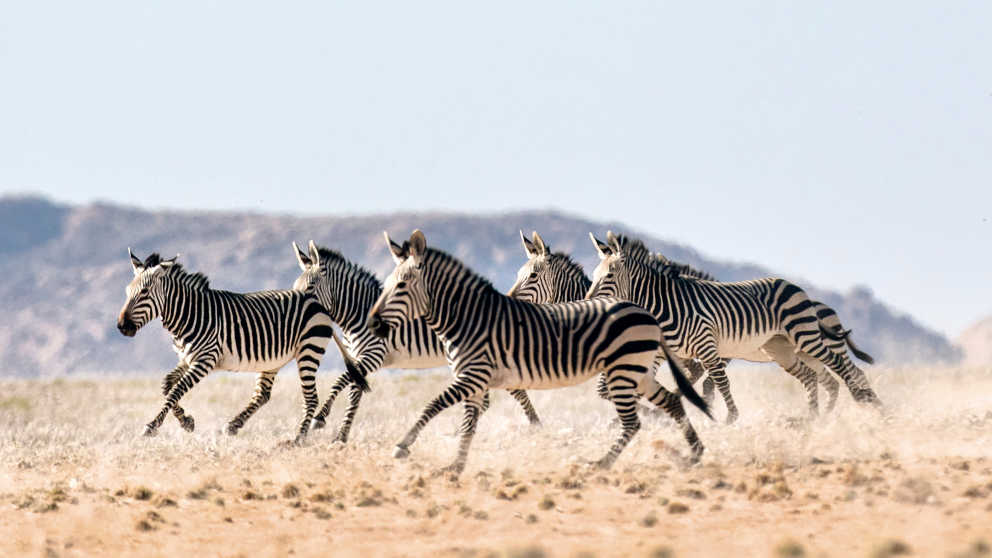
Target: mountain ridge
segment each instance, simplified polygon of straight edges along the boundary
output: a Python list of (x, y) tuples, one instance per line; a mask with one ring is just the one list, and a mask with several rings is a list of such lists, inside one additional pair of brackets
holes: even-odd
[[(653, 250), (708, 271), (721, 280), (740, 280), (775, 274), (757, 263), (716, 261), (686, 244), (658, 239), (616, 222), (597, 222), (552, 209), (478, 214), (438, 211), (346, 216), (301, 216), (234, 211), (149, 210), (101, 202), (79, 205), (64, 204), (33, 196), (0, 197), (0, 273), (6, 278), (0, 285), (0, 309), (5, 317), (0, 327), (0, 376), (48, 376), (79, 373), (120, 373), (165, 371), (175, 363), (170, 340), (158, 322), (147, 325), (134, 339), (125, 339), (114, 328), (131, 273), (126, 250), (130, 246), (140, 258), (157, 251), (167, 258), (179, 252), (186, 269), (206, 274), (214, 287), (238, 292), (290, 287), (299, 273), (290, 242), (307, 243), (311, 238), (362, 264), (382, 279), (393, 267), (380, 233), (385, 229), (396, 238), (405, 238), (414, 227), (424, 229), (428, 239), (488, 277), (498, 289), (507, 290), (524, 258), (517, 231), (538, 230), (553, 249), (568, 252), (590, 272), (597, 258), (588, 240), (588, 232), (612, 230), (638, 236)], [(810, 295), (836, 308), (846, 328), (852, 328), (858, 343), (883, 363), (958, 361), (962, 353), (943, 336), (877, 300), (869, 287), (857, 286), (843, 293), (801, 282)], [(340, 362), (335, 350), (329, 352), (327, 368)]]

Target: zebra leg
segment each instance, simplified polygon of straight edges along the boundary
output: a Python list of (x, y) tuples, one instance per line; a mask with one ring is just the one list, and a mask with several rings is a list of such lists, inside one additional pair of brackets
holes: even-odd
[[(170, 372), (163, 378), (162, 385), (162, 392), (163, 396), (167, 396), (170, 390), (188, 369), (186, 363), (180, 362), (175, 369)], [(173, 413), (179, 422), (182, 428), (188, 432), (193, 432), (195, 428), (195, 421), (191, 415), (187, 415), (181, 406), (177, 405), (173, 409)]]
[[(692, 359), (684, 361), (686, 370), (689, 372), (688, 379), (691, 383), (695, 384), (702, 376), (706, 375), (706, 369), (698, 360)], [(703, 382), (702, 388), (703, 392), (702, 395), (704, 400), (708, 406), (712, 405), (715, 394), (715, 385), (713, 379), (707, 376)]]
[[(510, 394), (521, 404), (531, 426), (541, 426), (541, 421), (534, 408), (525, 390), (510, 390)], [(487, 401), (488, 399), (488, 391), (487, 393)]]
[(609, 401), (610, 397), (609, 390), (607, 386), (607, 379), (605, 371), (599, 375), (597, 382), (597, 393), (599, 397), (605, 400)]
[(726, 424), (731, 424), (737, 420), (739, 416), (739, 411), (730, 391), (728, 378), (726, 374), (726, 367), (729, 360), (716, 358), (703, 364), (706, 368), (708, 372), (708, 377), (720, 392), (727, 408), (728, 414), (726, 420)]
[(274, 370), (260, 373), (257, 377), (254, 394), (246, 408), (228, 423), (226, 431), (228, 435), (236, 435), (238, 431), (242, 428), (245, 422), (263, 405), (269, 401), (273, 382), (278, 370)]
[(694, 464), (699, 461), (704, 451), (704, 447), (687, 416), (679, 395), (669, 391), (655, 380), (653, 376), (647, 375), (638, 388), (639, 392), (645, 396), (650, 402), (664, 410), (679, 425), (690, 448), (691, 453), (689, 461)]
[(825, 351), (825, 355), (820, 359), (827, 367), (836, 372), (846, 384), (854, 399), (859, 403), (870, 404), (881, 410), (883, 406), (877, 395), (870, 386), (864, 372), (855, 365), (846, 354), (838, 354)]
[(817, 376), (814, 370), (805, 365), (796, 352), (796, 348), (785, 337), (775, 336), (760, 349), (781, 366), (784, 370), (802, 383), (807, 392), (810, 418), (815, 418), (818, 414), (818, 403)]
[(316, 415), (313, 420), (312, 428), (315, 430), (324, 428), (326, 425), (326, 418), (330, 411), (335, 400), (338, 395), (350, 382), (347, 374), (342, 374), (333, 385), (329, 394), (324, 404)]
[(478, 420), (483, 412), (484, 401), (488, 399), (488, 390), (481, 395), (477, 395), (465, 400), (464, 403), (464, 414), (460, 430), (460, 437), (458, 451), (455, 461), (450, 465), (440, 470), (443, 472), (449, 472), (458, 475), (464, 470), (467, 459), (468, 451), (475, 433)]
[(881, 410), (883, 406), (880, 400), (870, 386), (863, 371), (853, 364), (845, 351), (832, 351), (816, 325), (817, 331), (802, 331), (797, 327), (787, 332), (792, 342), (803, 352), (814, 358), (841, 377), (847, 386), (856, 402), (870, 404)]
[(169, 412), (176, 406), (183, 395), (196, 384), (216, 366), (217, 355), (212, 353), (202, 355), (190, 365), (188, 371), (175, 381), (168, 394), (164, 406), (152, 421), (147, 424), (144, 431), (144, 436), (154, 436)]
[(304, 417), (300, 424), (294, 443), (298, 445), (304, 441), (315, 413), (319, 401), (317, 396), (315, 376), (323, 351), (316, 355), (312, 344), (308, 344), (309, 350), (303, 355), (296, 357), (304, 403)]
[(343, 418), (342, 422), (334, 439), (335, 442), (346, 443), (363, 394), (362, 390), (357, 384), (352, 384), (349, 395), (349, 405)]
[(799, 357), (805, 365), (812, 369), (816, 373), (818, 382), (828, 395), (828, 400), (826, 404), (826, 413), (832, 411), (836, 404), (839, 393), (839, 382), (835, 379), (830, 371), (822, 363), (803, 353), (799, 353)]
[[(409, 456), (409, 446), (413, 444), (421, 431), (438, 413), (451, 406), (474, 397), (482, 397), (483, 393), (487, 391), (491, 373), (487, 370), (476, 369), (471, 372), (456, 373), (456, 378), (453, 383), (427, 405), (414, 425), (397, 445), (393, 454), (395, 458), (404, 458)], [(478, 405), (481, 411), (481, 400)]]
[[(604, 457), (593, 463), (596, 467), (607, 469), (611, 467), (619, 455), (640, 428), (641, 424), (637, 414), (637, 403), (639, 396), (637, 391), (638, 379), (630, 374), (630, 365), (626, 365), (622, 372), (610, 371), (606, 373), (605, 383), (608, 390), (609, 399), (614, 405), (618, 413), (621, 425), (621, 434)], [(643, 376), (650, 376), (645, 369)]]

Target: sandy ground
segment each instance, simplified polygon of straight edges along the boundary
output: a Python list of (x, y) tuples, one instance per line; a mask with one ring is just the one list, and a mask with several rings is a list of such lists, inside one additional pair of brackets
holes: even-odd
[[(595, 397), (593, 384), (532, 394), (545, 426), (532, 430), (513, 400), (506, 393), (494, 393), (494, 407), (483, 416), (466, 472), (458, 480), (434, 473), (454, 457), (459, 410), (448, 410), (429, 425), (405, 462), (392, 459), (391, 450), (425, 404), (448, 380), (444, 373), (381, 374), (366, 397), (348, 445), (331, 444), (333, 428), (314, 432), (305, 447), (280, 447), (292, 435), (301, 413), (298, 381), (291, 370), (281, 373), (271, 402), (234, 438), (220, 430), (245, 404), (253, 389), (251, 375), (217, 374), (206, 378), (182, 403), (197, 420), (197, 432), (187, 435), (170, 415), (157, 438), (141, 438), (141, 428), (160, 408), (157, 379), (0, 381), (0, 556), (186, 555), (234, 556), (339, 555), (388, 556), (949, 556), (988, 557), (992, 533), (992, 369), (874, 369), (870, 377), (891, 412), (887, 419), (853, 404), (845, 391), (835, 412), (810, 424), (803, 420), (805, 401), (798, 383), (770, 367), (731, 368), (731, 380), (742, 418), (732, 427), (691, 414), (707, 449), (701, 465), (685, 469), (670, 458), (671, 449), (687, 452), (684, 441), (666, 419), (645, 417), (643, 428), (610, 472), (589, 469), (584, 462), (601, 457), (616, 434), (611, 406)], [(323, 372), (320, 387), (326, 389), (335, 375)], [(715, 412), (721, 420), (725, 409), (718, 401)], [(344, 409), (336, 408), (333, 425)]]

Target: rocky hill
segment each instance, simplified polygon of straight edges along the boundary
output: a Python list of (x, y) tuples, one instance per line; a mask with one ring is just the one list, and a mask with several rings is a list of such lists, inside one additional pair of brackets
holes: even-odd
[[(116, 332), (115, 323), (131, 273), (125, 249), (130, 246), (142, 257), (155, 250), (166, 256), (180, 252), (186, 268), (207, 273), (214, 287), (239, 291), (289, 287), (299, 272), (289, 242), (314, 239), (365, 265), (382, 276), (393, 267), (380, 236), (382, 229), (401, 237), (419, 226), (431, 241), (468, 262), (473, 268), (491, 278), (497, 287), (507, 290), (524, 258), (516, 231), (538, 229), (554, 250), (569, 251), (590, 270), (596, 257), (587, 237), (588, 232), (611, 230), (638, 234), (619, 223), (594, 222), (547, 210), (484, 215), (444, 213), (402, 213), (355, 217), (347, 216), (307, 217), (245, 213), (150, 211), (105, 204), (68, 206), (33, 197), (0, 197), (0, 297), (0, 376), (46, 376), (75, 373), (115, 373), (164, 371), (175, 363), (169, 340), (157, 321), (130, 340)], [(843, 294), (805, 284), (813, 295), (837, 308), (846, 326), (855, 330), (858, 342), (882, 363), (913, 361), (952, 361), (960, 358), (960, 351), (939, 334), (922, 327), (909, 316), (883, 305), (863, 286)], [(723, 280), (737, 280), (775, 274), (758, 265), (712, 261), (689, 247), (639, 234), (651, 248), (707, 270)]]

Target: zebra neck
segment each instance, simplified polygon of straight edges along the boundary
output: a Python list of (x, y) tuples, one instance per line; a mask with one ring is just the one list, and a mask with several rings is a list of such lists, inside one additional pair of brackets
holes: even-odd
[(332, 305), (331, 319), (339, 325), (344, 332), (350, 336), (356, 336), (362, 334), (365, 330), (369, 311), (380, 295), (382, 289), (379, 282), (373, 278), (360, 278), (348, 273), (338, 273), (331, 277), (329, 283), (335, 286), (331, 289)]
[(564, 283), (562, 291), (563, 295), (562, 299), (556, 302), (571, 302), (583, 299), (591, 286), (591, 282), (584, 274)]
[(677, 306), (692, 304), (693, 295), (686, 292), (686, 285), (687, 281), (655, 271), (648, 271), (649, 279), (642, 287), (647, 291), (633, 297), (646, 309), (654, 315), (663, 329), (668, 330), (678, 325), (674, 312)]
[(487, 323), (486, 316), (491, 316), (502, 300), (508, 297), (495, 290), (489, 282), (471, 272), (463, 271), (464, 275), (442, 281), (437, 279), (425, 282), (430, 308), (425, 317), (426, 323), (440, 338), (458, 345), (462, 340), (472, 338), (480, 327)]
[(204, 320), (202, 314), (206, 312), (206, 301), (211, 291), (194, 289), (180, 283), (168, 286), (164, 289), (165, 295), (161, 311), (163, 326), (175, 339), (183, 339), (196, 325), (198, 320)]

